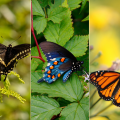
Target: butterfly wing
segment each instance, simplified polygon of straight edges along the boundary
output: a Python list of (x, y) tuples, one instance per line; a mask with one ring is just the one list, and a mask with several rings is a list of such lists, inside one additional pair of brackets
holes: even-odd
[(23, 44), (15, 46), (12, 48), (11, 54), (12, 52), (11, 59), (15, 57), (17, 58), (15, 59), (19, 59), (18, 60), (23, 58), (27, 56), (30, 52), (30, 44)]
[[(12, 45), (7, 46), (9, 47), (4, 46), (6, 47), (6, 51), (2, 52), (4, 54), (3, 57), (4, 55), (4, 60), (2, 62), (6, 63), (5, 64), (4, 66), (1, 66), (1, 70), (3, 71), (3, 74), (7, 76), (8, 73), (12, 70), (13, 70), (15, 64), (16, 65), (17, 64), (17, 60), (21, 59), (27, 56), (30, 51), (30, 44), (20, 44), (22, 45), (18, 45), (14, 47), (12, 47)], [(2, 50), (3, 48), (4, 44), (3, 46), (2, 44)], [(5, 78), (6, 80), (6, 77)]]
[(120, 83), (119, 78), (117, 81), (104, 90), (100, 91), (101, 90), (98, 90), (100, 97), (107, 101), (108, 101), (112, 100), (114, 105), (119, 106), (120, 108)]
[(68, 50), (57, 44), (52, 42), (44, 41), (46, 42), (42, 42), (41, 41), (40, 46), (43, 52), (47, 58), (48, 62), (52, 60), (51, 59), (59, 57), (66, 57), (74, 61), (77, 61), (73, 54), (68, 51)]
[(67, 71), (63, 77), (63, 82), (66, 82), (69, 77), (72, 73), (73, 71), (71, 69)]
[(120, 107), (120, 81), (118, 85), (119, 85), (119, 87), (115, 95), (113, 100), (113, 104)]
[(0, 81), (1, 79), (1, 75), (5, 72), (3, 71), (6, 65), (5, 64), (4, 59), (5, 61), (5, 56), (7, 49), (7, 47), (5, 45), (1, 44), (0, 45)]
[(102, 88), (102, 90), (107, 88), (112, 84), (117, 81), (120, 75), (119, 73), (112, 71), (97, 71), (90, 74), (90, 82), (96, 86), (97, 88), (101, 90)]
[[(77, 60), (72, 53), (71, 53), (66, 49), (59, 45), (55, 43), (49, 42), (45, 41), (47, 42), (44, 42), (40, 43), (40, 46), (42, 50), (46, 57), (49, 64), (52, 65), (53, 62), (50, 61), (54, 61), (54, 59), (58, 60), (58, 62), (62, 62), (57, 66), (55, 67), (58, 67), (54, 70), (59, 72), (54, 73), (56, 72), (52, 71), (54, 74), (54, 75), (58, 75), (59, 73), (62, 74), (67, 71), (63, 77), (63, 82), (66, 82), (68, 78), (73, 71), (79, 70), (80, 66), (84, 63), (79, 61), (79, 63)], [(48, 74), (44, 74), (45, 77), (44, 77), (37, 82), (40, 82), (44, 80), (48, 82), (49, 83), (50, 83), (54, 81), (59, 77), (56, 76), (53, 81), (52, 79), (51, 79), (46, 77), (47, 75)], [(60, 58), (65, 58), (65, 60), (68, 60), (64, 62), (59, 61), (62, 59)], [(52, 76), (52, 73), (51, 74)]]
[(7, 47), (5, 45), (1, 44), (0, 45), (0, 58), (2, 55), (3, 54), (6, 52)]
[(112, 100), (113, 100), (113, 104), (118, 105), (116, 106), (120, 106), (120, 96), (119, 98), (120, 90), (120, 74), (116, 72), (112, 71), (97, 71), (90, 74), (90, 82), (95, 85), (98, 89), (98, 94), (99, 92), (100, 97), (107, 101)]
[(52, 83), (53, 82), (60, 77), (63, 73), (69, 69), (69, 68), (66, 67), (62, 69), (58, 68), (62, 65), (66, 65), (66, 63), (68, 63), (70, 61), (69, 58), (57, 57), (59, 58), (55, 58), (51, 61), (50, 61), (45, 69), (44, 75), (43, 78), (42, 77), (39, 81), (38, 79), (38, 83), (44, 81), (49, 82), (47, 83)]

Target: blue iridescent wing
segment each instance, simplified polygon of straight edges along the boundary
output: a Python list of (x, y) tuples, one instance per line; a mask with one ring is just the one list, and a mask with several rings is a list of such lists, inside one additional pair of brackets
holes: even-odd
[(59, 57), (60, 58), (55, 58), (50, 61), (45, 69), (45, 71), (43, 76), (44, 77), (39, 80), (38, 79), (38, 83), (44, 81), (49, 82), (47, 83), (51, 83), (58, 79), (61, 75), (69, 69), (71, 68), (66, 68), (66, 67), (62, 69), (58, 68), (62, 65), (67, 65), (65, 64), (69, 63), (70, 59), (69, 58)]
[(45, 41), (45, 42), (40, 43), (40, 46), (47, 59), (48, 62), (52, 60), (54, 58), (61, 57), (65, 57), (70, 59), (75, 62), (76, 61), (77, 61), (73, 54), (68, 51), (68, 50), (57, 44), (52, 42)]

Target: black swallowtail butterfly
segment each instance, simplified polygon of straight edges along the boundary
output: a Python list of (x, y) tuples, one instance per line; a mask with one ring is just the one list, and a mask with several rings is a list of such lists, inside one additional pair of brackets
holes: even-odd
[(1, 44), (0, 45), (0, 81), (1, 79), (1, 75), (5, 75), (5, 79), (4, 80), (6, 79), (8, 72), (9, 74), (11, 70), (12, 71), (14, 67), (14, 64), (16, 67), (17, 61), (17, 60), (21, 59), (25, 57), (29, 54), (30, 50), (30, 44), (23, 44), (12, 47), (12, 46), (10, 43), (7, 48), (5, 45)]
[(39, 81), (38, 79), (38, 83), (44, 81), (49, 82), (47, 83), (51, 83), (58, 79), (64, 72), (66, 74), (63, 77), (63, 82), (66, 82), (72, 72), (82, 69), (83, 67), (82, 68), (83, 61), (77, 61), (77, 60), (73, 54), (66, 49), (59, 45), (55, 43), (49, 42), (45, 41), (47, 42), (44, 42), (40, 43), (40, 46), (43, 52), (47, 58), (48, 62), (46, 69), (45, 67), (45, 72), (43, 78), (42, 77)]

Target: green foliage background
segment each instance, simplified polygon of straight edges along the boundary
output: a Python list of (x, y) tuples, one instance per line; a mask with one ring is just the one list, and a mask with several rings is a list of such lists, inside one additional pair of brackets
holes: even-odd
[[(89, 35), (88, 37), (89, 31), (89, 1), (87, 0), (82, 0), (84, 1), (78, 0), (45, 0), (47, 1), (41, 0), (33, 0), (32, 2), (33, 18), (33, 25), (37, 39), (38, 43), (39, 43), (46, 40), (49, 41), (54, 42), (62, 46), (63, 46), (75, 55), (79, 61), (84, 61), (84, 65), (85, 71), (89, 72), (89, 58), (88, 41)], [(31, 119), (34, 120), (45, 120), (43, 119), (49, 120), (52, 118), (53, 120), (56, 119), (65, 120), (63, 119), (70, 120), (88, 120), (89, 118), (89, 99), (87, 94), (88, 90), (88, 85), (84, 82), (84, 78), (81, 76), (77, 76), (77, 74), (73, 73), (67, 81), (66, 83), (62, 83), (62, 77), (61, 77), (56, 81), (54, 83), (50, 84), (43, 82), (39, 84), (37, 82), (39, 79), (43, 77), (44, 70), (46, 66), (47, 62), (43, 63), (40, 59), (32, 58), (31, 65), (31, 87), (32, 91), (31, 98)], [(31, 37), (31, 42), (32, 46), (31, 55), (34, 56), (38, 56), (38, 54), (33, 37)], [(41, 50), (42, 57), (46, 62), (46, 59), (44, 55)], [(80, 75), (80, 72), (77, 73)]]
[[(30, 15), (30, 7), (31, 9), (30, 2), (31, 4), (30, 0), (1, 0), (0, 3), (0, 43), (1, 43), (7, 46), (10, 44), (12, 44), (12, 46), (18, 45), (19, 44), (30, 43), (30, 20), (31, 22)], [(27, 100), (23, 103), (22, 103), (17, 99), (13, 97), (9, 96), (10, 97), (3, 95), (3, 102), (0, 102), (0, 120), (29, 120), (30, 118), (30, 56), (19, 61), (18, 62), (17, 66), (12, 70), (15, 72), (19, 74), (21, 79), (25, 80), (25, 84), (22, 84), (18, 79), (18, 78), (13, 75), (9, 75), (7, 79), (9, 79), (10, 83), (10, 87), (9, 89), (14, 91), (18, 93), (24, 98)], [(1, 88), (5, 86), (3, 84), (0, 80), (0, 86)]]

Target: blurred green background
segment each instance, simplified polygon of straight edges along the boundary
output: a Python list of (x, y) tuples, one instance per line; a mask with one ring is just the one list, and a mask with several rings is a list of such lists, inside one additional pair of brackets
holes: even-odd
[[(1, 43), (7, 46), (10, 44), (12, 44), (12, 46), (18, 45), (19, 44), (30, 43), (31, 39), (30, 27), (31, 19), (30, 11), (31, 7), (31, 1), (29, 0), (0, 0), (0, 43)], [(19, 61), (18, 62), (17, 66), (12, 70), (15, 72), (19, 74), (21, 79), (25, 80), (25, 84), (22, 84), (18, 79), (18, 78), (13, 75), (9, 76), (9, 80), (11, 84), (10, 87), (10, 89), (18, 93), (24, 98), (26, 99), (25, 103), (21, 103), (18, 99), (15, 98), (10, 96), (8, 97), (4, 95), (3, 97), (3, 101), (4, 102), (0, 103), (0, 120), (29, 120), (30, 118), (30, 56), (28, 57), (23, 59)], [(0, 86), (3, 87), (3, 84), (0, 80)]]
[[(90, 33), (90, 45), (94, 46), (93, 47), (93, 48), (90, 52), (90, 72), (92, 72), (98, 70), (105, 70), (111, 67), (114, 61), (120, 59), (120, 9), (119, 4), (120, 6), (120, 1), (118, 0), (114, 1), (110, 0), (99, 0), (101, 1), (94, 0), (90, 0), (90, 27), (89, 25)], [(103, 111), (102, 110), (106, 107), (111, 104), (112, 101), (107, 101), (101, 100), (91, 109), (90, 110), (90, 116), (93, 116), (89, 119), (92, 120), (119, 120), (120, 118), (120, 108), (115, 106), (116, 105), (111, 105), (110, 107)], [(89, 103), (92, 104), (100, 98), (97, 91), (94, 96)], [(90, 85), (90, 97), (96, 89), (97, 88), (92, 85)]]

